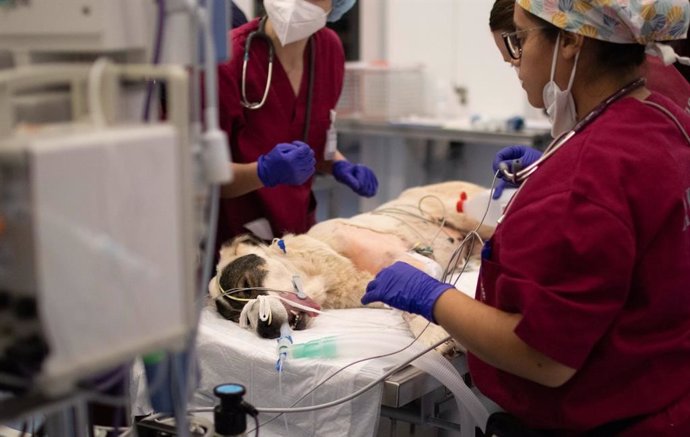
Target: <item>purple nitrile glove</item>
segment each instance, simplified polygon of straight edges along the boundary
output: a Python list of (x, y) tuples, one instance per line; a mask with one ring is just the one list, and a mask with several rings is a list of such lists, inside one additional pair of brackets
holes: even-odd
[(375, 278), (368, 284), (365, 295), (361, 299), (362, 305), (377, 301), (381, 301), (393, 307), (412, 313), (421, 315), (432, 322), (435, 322), (433, 311), (434, 305), (438, 298), (446, 291), (453, 288), (453, 286), (439, 281), (414, 267), (406, 263), (399, 261), (380, 271)]
[[(526, 167), (537, 161), (541, 157), (542, 153), (535, 149), (527, 146), (515, 145), (501, 149), (496, 155), (492, 164), (494, 174), (498, 171), (501, 163), (505, 163), (510, 171), (513, 172)], [(500, 171), (498, 175), (499, 178), (491, 198), (498, 199), (506, 187), (516, 188), (517, 185), (505, 179), (505, 175)], [(518, 164), (516, 169), (514, 164)]]
[(346, 160), (335, 161), (332, 167), (332, 174), (337, 181), (347, 186), (360, 196), (371, 197), (376, 194), (378, 187), (378, 181), (373, 171), (364, 165), (358, 164), (354, 164)]
[(313, 150), (305, 143), (299, 141), (295, 141), (291, 143), (281, 143), (277, 145), (268, 153), (259, 157), (257, 169), (259, 179), (267, 187), (273, 187), (277, 185), (302, 185), (314, 174), (316, 161)]

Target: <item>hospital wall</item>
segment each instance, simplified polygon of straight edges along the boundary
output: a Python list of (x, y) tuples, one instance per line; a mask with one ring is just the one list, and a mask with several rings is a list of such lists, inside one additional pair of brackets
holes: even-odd
[(236, 5), (243, 11), (248, 18), (254, 17), (254, 1), (252, 0), (233, 0)]
[[(473, 115), (488, 119), (522, 115), (528, 117), (539, 116), (537, 111), (530, 107), (513, 69), (503, 61), (494, 43), (488, 27), (489, 13), (494, 0), (358, 0), (360, 11), (360, 53), (362, 61), (377, 61), (382, 60), (401, 65), (420, 64), (425, 65), (427, 81), (427, 97), (423, 104), (428, 114), (449, 117), (468, 117)], [(254, 16), (254, 0), (233, 0), (250, 17)], [(461, 106), (453, 87), (466, 89), (466, 104)]]
[(530, 116), (535, 113), (529, 106), (514, 70), (503, 61), (495, 45), (488, 26), (489, 15), (493, 0), (359, 0), (361, 11), (361, 54), (364, 61), (386, 60), (392, 64), (420, 63), (425, 64), (429, 80), (427, 104), (432, 115), (438, 113), (436, 105), (445, 105), (454, 86), (465, 88), (467, 92), (467, 104), (460, 108), (461, 116), (479, 115), (483, 118), (509, 117), (515, 115)]

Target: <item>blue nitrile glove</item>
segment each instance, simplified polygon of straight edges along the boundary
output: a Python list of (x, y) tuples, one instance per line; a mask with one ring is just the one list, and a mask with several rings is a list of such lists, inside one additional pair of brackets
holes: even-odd
[(361, 196), (367, 197), (371, 197), (376, 194), (378, 187), (378, 181), (373, 171), (364, 165), (358, 164), (354, 164), (346, 160), (335, 161), (332, 167), (332, 174), (336, 180), (351, 188), (354, 192)]
[(314, 174), (316, 161), (313, 150), (305, 143), (299, 141), (295, 141), (291, 143), (281, 143), (277, 145), (268, 153), (259, 157), (257, 169), (259, 179), (267, 187), (273, 187), (277, 185), (300, 185), (304, 183)]
[(365, 295), (361, 299), (362, 305), (377, 301), (381, 301), (393, 307), (412, 313), (421, 315), (430, 321), (435, 322), (433, 314), (434, 305), (437, 300), (445, 291), (453, 288), (453, 286), (439, 281), (414, 267), (406, 263), (399, 261), (380, 271), (372, 282), (368, 284)]
[[(535, 162), (541, 157), (542, 153), (534, 148), (518, 145), (502, 148), (496, 155), (493, 162), (493, 168), (494, 174), (498, 171), (501, 163), (504, 162), (512, 172), (524, 168)], [(507, 180), (501, 171), (498, 176), (500, 178), (495, 187), (492, 197), (494, 199), (498, 199), (506, 187), (514, 188), (518, 186)], [(518, 161), (518, 168), (514, 168), (514, 161)]]

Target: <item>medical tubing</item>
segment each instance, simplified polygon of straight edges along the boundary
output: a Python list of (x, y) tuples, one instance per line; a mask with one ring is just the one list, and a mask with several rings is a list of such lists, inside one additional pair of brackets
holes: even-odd
[[(324, 384), (341, 372), (352, 366), (363, 362), (386, 357), (397, 354), (409, 348), (416, 343), (416, 342), (427, 329), (430, 326), (431, 322), (427, 322), (423, 329), (406, 345), (400, 349), (390, 353), (385, 353), (363, 358), (353, 361), (342, 367), (323, 379), (298, 399), (292, 403), (291, 407), (294, 407)], [(285, 413), (280, 413), (260, 425), (261, 426), (265, 426), (283, 415)]]
[[(208, 221), (207, 237), (204, 246), (204, 252), (202, 274), (200, 288), (198, 292), (198, 296), (204, 296), (212, 275), (218, 219), (219, 215), (219, 208), (220, 186), (216, 184), (211, 186), (209, 195), (210, 207)], [(197, 325), (202, 310), (205, 305), (201, 298), (197, 302)]]
[(302, 343), (294, 344), (287, 346), (287, 354), (291, 359), (312, 358), (334, 358), (343, 352), (341, 349), (344, 345), (341, 343), (339, 349), (337, 342), (337, 337), (331, 336)]
[(447, 218), (447, 213), (446, 208), (442, 201), (438, 196), (432, 195), (425, 195), (419, 200), (418, 207), (421, 212), (422, 210), (422, 202), (428, 198), (436, 199), (440, 203), (442, 211), (442, 217), (441, 222), (438, 229), (431, 240), (431, 246), (434, 243), (442, 231), (444, 230)]
[[(165, 27), (166, 16), (165, 0), (156, 0), (157, 6), (157, 14), (156, 33), (152, 58), (152, 64), (156, 65), (160, 62), (161, 52), (162, 52), (163, 38)], [(142, 118), (145, 123), (149, 121), (151, 102), (154, 86), (154, 81), (148, 81), (147, 86), (144, 109), (143, 110)]]
[[(376, 386), (390, 376), (403, 368), (422, 355), (448, 341), (452, 337), (448, 336), (427, 347), (402, 363), (390, 369), (381, 376), (359, 390), (351, 394), (344, 397), (327, 403), (304, 407), (286, 408), (267, 408), (261, 407), (255, 409), (259, 412), (268, 413), (297, 413), (314, 411), (328, 408), (339, 405), (357, 397)], [(207, 412), (214, 411), (210, 408), (201, 408), (188, 411), (190, 412)]]
[[(404, 349), (399, 337), (373, 337), (369, 334), (349, 334), (347, 335), (338, 335), (328, 336), (302, 343), (291, 344), (287, 348), (288, 357), (292, 359), (302, 359), (319, 358), (324, 359), (354, 357), (369, 354), (377, 355), (385, 354), (385, 355), (401, 353)], [(410, 346), (408, 339), (404, 339), (405, 347)]]
[[(172, 369), (176, 377), (171, 388), (176, 420), (176, 430), (179, 436), (184, 437), (189, 436), (189, 428), (186, 424), (187, 420), (185, 412), (187, 408), (189, 394), (195, 385), (194, 381), (196, 373), (196, 352), (195, 343), (198, 332), (199, 320), (203, 306), (200, 298), (197, 304), (197, 309), (192, 330), (187, 341), (187, 356), (183, 358), (178, 354), (179, 360), (174, 360)], [(206, 9), (207, 14), (198, 8), (194, 0), (187, 0), (186, 7), (191, 14), (197, 18), (197, 22), (203, 27), (205, 38), (206, 57), (205, 61), (207, 77), (204, 83), (207, 98), (206, 102), (207, 106), (205, 111), (207, 132), (212, 132), (218, 129), (216, 74), (214, 62), (215, 58), (215, 48), (211, 39), (208, 17), (212, 9)], [(216, 200), (219, 196), (220, 188), (217, 184), (212, 184), (210, 191), (210, 203), (208, 235), (205, 243), (201, 280), (199, 287), (199, 296), (204, 295), (212, 270), (216, 227), (218, 215), (218, 206)], [(180, 360), (185, 360), (186, 366), (181, 365)], [(211, 7), (207, 0), (204, 6)], [(179, 378), (184, 371), (184, 377)]]
[(680, 122), (669, 110), (662, 106), (654, 102), (644, 101), (643, 103), (658, 110), (663, 113), (670, 118), (673, 123), (674, 123), (681, 133), (685, 138), (690, 146), (690, 137), (683, 127)]
[(215, 45), (209, 18), (213, 13), (213, 4), (212, 0), (204, 0), (204, 9), (202, 10), (195, 8), (197, 12), (197, 17), (204, 33), (204, 46), (205, 79), (204, 83), (205, 93), (205, 109), (204, 113), (205, 117), (206, 127), (208, 131), (219, 129), (218, 114), (217, 75), (215, 62), (216, 56)]
[[(379, 354), (383, 352), (399, 350), (398, 356), (407, 357), (422, 349), (420, 345), (413, 345), (407, 350), (399, 348), (408, 344), (408, 340), (397, 337), (392, 337), (364, 335), (342, 335), (340, 336), (330, 336), (300, 344), (294, 344), (288, 347), (288, 355), (291, 359), (312, 358), (319, 358), (326, 359), (339, 357), (356, 356), (368, 353)], [(466, 408), (477, 424), (485, 425), (489, 413), (474, 394), (464, 382), (461, 376), (448, 360), (437, 352), (431, 351), (422, 355), (413, 361), (412, 365), (433, 376), (454, 394), (459, 412)]]
[(315, 47), (314, 38), (310, 36), (308, 44), (310, 52), (310, 64), (308, 88), (308, 92), (307, 105), (305, 113), (305, 124), (303, 134), (303, 141), (308, 144), (310, 144), (309, 139), (309, 131), (311, 123), (312, 107), (313, 93), (315, 77)]
[[(491, 197), (489, 196), (484, 212), (480, 220), (474, 229), (467, 234), (454, 253), (452, 254), (443, 276), (443, 282), (448, 279), (455, 267), (450, 267), (457, 264), (460, 258), (461, 250), (469, 240), (469, 238), (478, 238), (481, 242), (482, 240), (478, 233), (479, 228), (483, 225), (490, 207)], [(499, 171), (494, 174), (489, 192), (492, 192), (495, 186), (498, 177)], [(460, 274), (464, 273), (467, 263), (469, 259), (469, 255), (474, 247), (474, 242), (472, 242), (463, 268)]]
[[(405, 350), (412, 356), (383, 374), (383, 375), (361, 389), (349, 395), (337, 400), (322, 404), (304, 407), (284, 408), (257, 408), (258, 412), (275, 413), (283, 412), (290, 413), (295, 413), (313, 411), (332, 407), (354, 399), (377, 385), (388, 377), (406, 366), (416, 359), (449, 340), (450, 336), (436, 343), (417, 352), (410, 350)], [(387, 342), (382, 341), (380, 344), (390, 345), (392, 338)]]
[[(319, 310), (282, 297), (278, 295), (272, 295), (272, 296), (293, 307), (308, 312), (326, 316), (334, 319), (347, 321), (360, 324), (362, 326), (381, 328), (390, 331), (391, 329), (396, 330), (404, 330), (407, 328), (398, 328), (393, 325), (368, 321), (354, 320), (354, 321), (347, 318), (334, 315), (333, 312)], [(217, 296), (212, 298), (213, 301), (225, 297), (229, 297), (234, 294), (244, 291), (261, 291), (285, 293), (291, 293), (297, 295), (297, 293), (291, 290), (278, 290), (273, 288), (261, 287), (256, 287), (236, 288), (225, 290), (219, 285), (221, 293)], [(252, 299), (233, 298), (238, 300), (248, 302), (256, 300)], [(200, 299), (198, 303), (205, 306), (206, 299)]]
[(293, 413), (308, 412), (333, 407), (349, 401), (361, 395), (376, 386), (390, 376), (403, 368), (420, 356), (432, 349), (447, 341), (451, 337), (448, 337), (440, 342), (427, 348), (422, 352), (384, 373), (383, 375), (361, 389), (345, 397), (327, 403), (303, 407), (297, 407), (285, 409), (283, 408), (257, 408), (258, 412), (273, 413)]
[(205, 53), (204, 51), (205, 77), (204, 85), (205, 95), (204, 117), (206, 125), (206, 131), (203, 136), (204, 150), (204, 161), (205, 173), (207, 181), (212, 184), (226, 183), (231, 181), (230, 155), (227, 134), (219, 128), (218, 97), (217, 83), (216, 52), (212, 31), (212, 27), (210, 19), (214, 13), (214, 0), (204, 0), (205, 9), (199, 11), (198, 17), (203, 28)]
[(547, 159), (558, 150), (576, 134), (586, 127), (586, 126), (600, 115), (613, 103), (622, 97), (645, 84), (645, 79), (641, 77), (637, 79), (621, 88), (601, 102), (574, 126), (571, 130), (555, 139), (550, 143), (545, 152), (536, 162), (515, 174), (517, 180), (522, 181), (531, 175), (537, 169), (538, 165)]
[[(173, 404), (173, 411), (175, 419), (175, 424), (177, 436), (182, 437), (189, 437), (190, 434), (186, 411), (187, 403), (187, 389), (189, 382), (189, 370), (185, 378), (180, 376), (185, 369), (181, 369), (184, 358), (183, 354), (179, 353), (172, 356), (172, 367), (175, 377), (171, 381), (171, 392)], [(188, 364), (187, 370), (192, 366)]]
[[(204, 83), (206, 94), (206, 128), (218, 130), (218, 120), (217, 107), (218, 103), (216, 86), (217, 80), (214, 62), (215, 58), (215, 49), (208, 20), (212, 13), (212, 2), (205, 0), (206, 12), (205, 16), (194, 6), (194, 10), (198, 11), (199, 24), (204, 28), (205, 40), (205, 55), (206, 75)], [(206, 288), (212, 275), (215, 246), (215, 242), (217, 235), (217, 226), (219, 214), (220, 185), (212, 184), (210, 188), (209, 199), (210, 206), (208, 219), (207, 236), (204, 246), (204, 252), (201, 279), (198, 295), (202, 296), (206, 294)], [(195, 360), (195, 340), (197, 336), (200, 316), (204, 305), (201, 299), (199, 299), (193, 331), (190, 337), (190, 352), (187, 378), (188, 382), (194, 377), (193, 372)], [(209, 111), (212, 106), (213, 110)]]
[[(403, 342), (399, 337), (373, 337), (369, 335), (349, 335), (345, 336), (330, 336), (300, 344), (294, 344), (288, 347), (288, 356), (295, 359), (306, 358), (331, 358), (361, 355), (369, 352), (377, 354), (390, 349), (397, 350)], [(490, 414), (464, 382), (461, 376), (451, 363), (437, 352), (432, 351), (421, 356), (412, 362), (412, 365), (431, 375), (448, 388), (454, 394), (459, 412), (465, 407), (477, 424), (484, 425)], [(398, 355), (409, 356), (421, 348), (418, 344), (407, 350), (401, 350)], [(403, 343), (408, 343), (406, 339)]]
[(119, 367), (113, 372), (107, 376), (107, 379), (101, 381), (95, 382), (91, 389), (101, 392), (106, 391), (113, 387), (116, 384), (122, 381), (129, 376), (129, 370), (132, 364), (133, 363), (129, 362), (128, 363)]
[[(489, 412), (479, 399), (465, 383), (462, 377), (449, 361), (433, 350), (431, 353), (423, 355), (418, 359), (412, 362), (412, 366), (416, 367), (431, 375), (435, 378), (453, 393), (456, 403), (459, 412), (467, 411), (472, 417), (476, 426), (484, 430), (486, 424), (489, 416)], [(475, 435), (473, 431), (471, 435)]]
[[(270, 296), (274, 297), (291, 306), (309, 313), (313, 313), (326, 316), (331, 318), (336, 319), (351, 321), (350, 319), (340, 317), (336, 316), (331, 312), (319, 310), (305, 305), (300, 304), (292, 300), (287, 299), (281, 296), (275, 295)], [(379, 323), (368, 321), (360, 321), (358, 320), (353, 323), (358, 323), (363, 326), (382, 328), (386, 330), (390, 330), (391, 326), (387, 324)], [(293, 291), (282, 291), (296, 294), (298, 294)], [(267, 291), (271, 291), (270, 289)]]

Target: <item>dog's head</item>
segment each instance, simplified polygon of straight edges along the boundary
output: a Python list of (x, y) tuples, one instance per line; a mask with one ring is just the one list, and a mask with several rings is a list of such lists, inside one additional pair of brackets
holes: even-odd
[[(295, 302), (301, 306), (321, 309), (311, 298), (299, 299), (294, 293), (293, 276), (301, 274), (276, 245), (268, 245), (255, 237), (248, 235), (242, 235), (224, 244), (220, 251), (220, 257), (215, 276), (209, 284), (209, 291), (220, 314), (227, 319), (238, 323), (244, 309), (246, 324), (264, 338), (279, 338), (281, 325), (287, 322), (292, 329), (298, 330), (306, 328), (312, 316), (317, 315), (291, 305), (285, 300)], [(261, 317), (260, 309), (270, 312), (270, 317)], [(265, 295), (262, 309), (257, 298)]]

